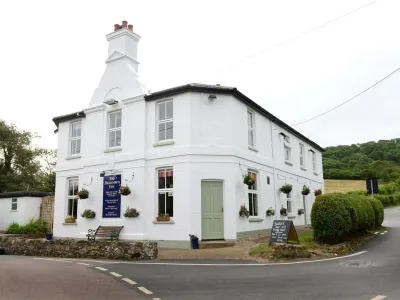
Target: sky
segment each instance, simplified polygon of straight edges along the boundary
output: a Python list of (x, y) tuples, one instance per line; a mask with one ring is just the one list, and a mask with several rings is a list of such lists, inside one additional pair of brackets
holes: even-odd
[[(22, 129), (36, 132), (42, 137), (35, 141), (40, 147), (57, 148), (57, 137), (52, 117), (79, 111), (87, 107), (104, 71), (107, 57), (107, 43), (105, 35), (113, 31), (113, 24), (126, 20), (134, 26), (134, 31), (141, 36), (138, 55), (140, 76), (151, 93), (156, 91), (193, 82), (233, 86), (289, 125), (296, 124), (329, 110), (359, 93), (400, 67), (399, 0), (307, 0), (187, 1), (132, 1), (70, 0), (66, 1), (20, 0), (0, 3), (0, 118)], [(323, 147), (400, 137), (400, 71), (366, 93), (328, 114), (294, 128)], [(328, 24), (326, 23), (361, 7), (357, 11)]]

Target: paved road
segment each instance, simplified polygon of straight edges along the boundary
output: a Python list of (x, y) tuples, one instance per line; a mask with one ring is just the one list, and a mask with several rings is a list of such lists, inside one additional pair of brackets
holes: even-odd
[(265, 299), (294, 299), (299, 300), (324, 299), (396, 300), (400, 299), (400, 217), (400, 207), (386, 210), (385, 225), (391, 227), (387, 234), (380, 235), (362, 249), (367, 252), (360, 255), (321, 262), (295, 264), (267, 265), (244, 262), (215, 260), (137, 263), (127, 263), (87, 260), (61, 260), (40, 258), (0, 256), (0, 300), (50, 300), (72, 299), (76, 300), (141, 299), (169, 300), (176, 299), (222, 300)]

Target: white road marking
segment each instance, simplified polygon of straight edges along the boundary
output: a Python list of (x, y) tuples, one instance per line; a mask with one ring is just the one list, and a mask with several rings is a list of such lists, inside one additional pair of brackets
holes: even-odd
[(62, 262), (64, 262), (71, 263), (72, 261), (57, 259), (53, 259), (53, 261)]
[(292, 262), (282, 263), (268, 263), (264, 264), (258, 263), (259, 264), (254, 263), (248, 264), (245, 263), (241, 264), (224, 264), (198, 263), (200, 264), (192, 263), (175, 263), (153, 262), (155, 263), (147, 262), (149, 263), (143, 262), (120, 262), (121, 264), (125, 264), (148, 265), (162, 265), (185, 266), (214, 266), (218, 267), (233, 266), (240, 266), (244, 267), (253, 266), (271, 266), (284, 265), (303, 264), (321, 262), (343, 259), (352, 257), (364, 254), (368, 252), (369, 251), (362, 251), (355, 253), (345, 256), (341, 256), (330, 258), (317, 260), (305, 261)]
[(387, 233), (387, 231), (384, 231), (384, 233)]
[(385, 296), (379, 295), (375, 297), (370, 300), (381, 300), (387, 297)]
[(107, 271), (107, 269), (100, 267), (95, 267), (95, 268), (100, 270), (103, 271)]
[(379, 233), (377, 232), (374, 233), (375, 235)]
[(138, 287), (139, 290), (148, 295), (153, 294), (153, 292), (149, 290), (144, 287)]
[(76, 263), (78, 264), (88, 266), (90, 266), (90, 264), (84, 263)]
[(110, 274), (116, 277), (122, 277), (122, 275), (114, 272), (110, 272)]
[(153, 300), (161, 300), (163, 299), (157, 298), (153, 298)]
[(382, 232), (381, 235), (384, 235), (385, 233), (386, 232)]
[(122, 280), (132, 285), (136, 285), (137, 283), (134, 281), (128, 278), (123, 278), (120, 280)]

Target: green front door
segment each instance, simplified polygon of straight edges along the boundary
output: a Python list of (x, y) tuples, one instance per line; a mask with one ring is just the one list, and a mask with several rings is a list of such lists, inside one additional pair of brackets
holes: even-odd
[(224, 239), (224, 233), (223, 210), (223, 181), (202, 181), (201, 184), (202, 217), (202, 240), (207, 240)]

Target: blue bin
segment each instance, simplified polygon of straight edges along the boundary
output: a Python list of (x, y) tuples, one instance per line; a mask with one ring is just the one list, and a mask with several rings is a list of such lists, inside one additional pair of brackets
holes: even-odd
[(193, 236), (190, 237), (191, 244), (191, 248), (194, 249), (199, 249), (199, 239), (197, 237)]

